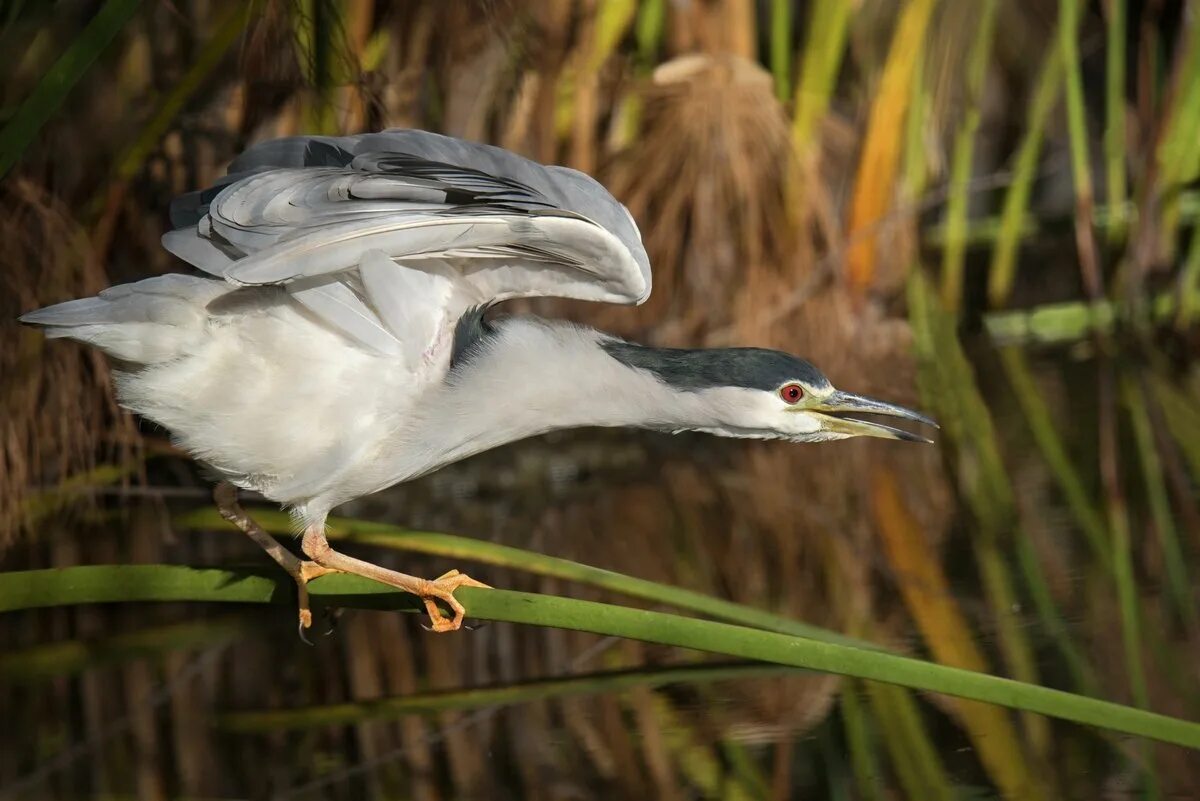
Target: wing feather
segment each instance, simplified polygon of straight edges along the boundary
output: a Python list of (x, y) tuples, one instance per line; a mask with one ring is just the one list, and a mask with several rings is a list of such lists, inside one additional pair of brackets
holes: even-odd
[(434, 346), (454, 301), (456, 287), (453, 277), (438, 269), (423, 270), (400, 266), (383, 251), (373, 250), (367, 252), (360, 261), (359, 268), (366, 298), (389, 330), (403, 346), (406, 364), (420, 365), (426, 352)]
[(641, 303), (652, 286), (649, 265), (637, 228), (627, 210), (593, 179), (574, 170), (537, 164), (501, 149), (419, 131), (391, 131), (350, 137), (297, 137), (257, 144), (233, 161), (229, 176), (210, 189), (182, 197), (171, 218), (184, 223), (162, 239), (169, 252), (236, 285), (281, 284), (309, 310), (362, 345), (413, 362), (468, 305), (519, 297), (554, 296), (619, 303)]
[(379, 320), (377, 316), (352, 289), (348, 284), (332, 277), (323, 279), (291, 282), (287, 287), (289, 294), (308, 309), (361, 344), (383, 355), (398, 356), (403, 352), (402, 344)]

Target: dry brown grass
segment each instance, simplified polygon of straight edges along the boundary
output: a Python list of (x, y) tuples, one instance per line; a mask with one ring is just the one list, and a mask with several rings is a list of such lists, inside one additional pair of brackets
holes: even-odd
[(0, 553), (39, 519), (30, 516), (36, 511), (27, 502), (38, 489), (51, 488), (73, 475), (93, 467), (101, 459), (125, 462), (136, 447), (131, 420), (117, 409), (111, 397), (108, 370), (101, 355), (90, 349), (46, 341), (40, 334), (16, 324), (17, 315), (50, 303), (94, 293), (108, 285), (104, 270), (91, 255), (87, 239), (61, 202), (33, 183), (18, 179), (0, 185), (0, 206), (6, 210), (0, 223), (0, 338), (0, 375), (5, 376), (0, 388)]

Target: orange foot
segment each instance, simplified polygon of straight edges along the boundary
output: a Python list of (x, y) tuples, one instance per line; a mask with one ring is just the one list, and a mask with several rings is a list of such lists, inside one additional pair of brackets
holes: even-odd
[(298, 596), (298, 612), (300, 636), (307, 642), (304, 632), (312, 626), (312, 615), (307, 587), (307, 583), (311, 580), (325, 575), (342, 572), (339, 570), (323, 567), (311, 561), (300, 561), (293, 576), (297, 584)]
[[(465, 613), (465, 609), (452, 594), (462, 586), (488, 588), (489, 586), (455, 570), (451, 570), (433, 581), (425, 580), (417, 593), (423, 600), (429, 615), (432, 630), (439, 633), (459, 630), (462, 626)], [(453, 618), (444, 617), (435, 600), (444, 601), (454, 612)]]

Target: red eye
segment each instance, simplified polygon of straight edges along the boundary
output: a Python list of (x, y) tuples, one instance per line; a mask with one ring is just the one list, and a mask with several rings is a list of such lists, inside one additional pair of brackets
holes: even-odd
[(794, 404), (800, 401), (804, 394), (803, 389), (797, 384), (789, 384), (779, 389), (780, 396), (787, 404)]

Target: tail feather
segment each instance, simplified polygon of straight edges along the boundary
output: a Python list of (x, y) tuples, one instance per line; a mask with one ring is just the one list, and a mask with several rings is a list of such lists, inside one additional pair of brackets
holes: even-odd
[(95, 346), (114, 358), (140, 364), (150, 364), (174, 358), (182, 353), (201, 332), (208, 315), (205, 308), (211, 301), (235, 289), (222, 281), (177, 274), (170, 274), (110, 288), (93, 297), (73, 300), (29, 312), (18, 319), (22, 322), (43, 327), (48, 338), (70, 338)]

